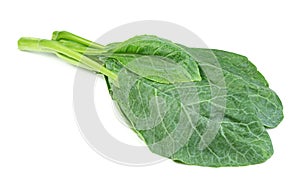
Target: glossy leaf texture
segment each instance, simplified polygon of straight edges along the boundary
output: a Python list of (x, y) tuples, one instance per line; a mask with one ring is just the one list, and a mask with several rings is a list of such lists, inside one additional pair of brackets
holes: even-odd
[[(276, 127), (282, 119), (282, 105), (276, 94), (268, 88), (268, 84), (262, 75), (258, 72), (256, 68), (246, 57), (232, 53), (216, 50), (189, 48), (181, 46), (195, 59), (200, 69), (202, 81), (198, 81), (182, 83), (166, 84), (155, 82), (142, 75), (124, 66), (132, 62), (135, 64), (141, 60), (134, 58), (129, 59), (125, 54), (105, 58), (106, 67), (118, 73), (119, 85), (115, 86), (107, 79), (112, 96), (119, 106), (122, 112), (126, 117), (131, 127), (146, 143), (151, 151), (158, 154), (186, 164), (218, 167), (223, 166), (240, 166), (260, 163), (266, 161), (273, 153), (272, 143), (264, 127)], [(224, 84), (219, 84), (219, 77), (213, 78), (219, 72), (223, 76)], [(213, 136), (207, 138), (206, 134), (211, 134), (211, 130), (216, 132)], [(257, 103), (256, 100), (263, 98), (265, 102)], [(216, 123), (215, 127), (209, 127), (211, 123)], [(267, 118), (260, 117), (267, 116)]]
[[(261, 163), (268, 159), (273, 153), (271, 141), (265, 129), (257, 117), (249, 99), (247, 92), (245, 92), (245, 83), (238, 79), (231, 82), (232, 88), (228, 90), (228, 95), (226, 98), (226, 110), (220, 127), (213, 141), (203, 150), (200, 149), (200, 142), (210, 122), (210, 114), (212, 103), (210, 84), (205, 80), (200, 82), (186, 83), (182, 83), (174, 85), (167, 85), (153, 82), (138, 76), (130, 71), (124, 70), (120, 73), (119, 86), (112, 86), (113, 99), (117, 102), (123, 113), (129, 121), (131, 128), (139, 134), (153, 152), (158, 154), (186, 164), (200, 165), (205, 166), (237, 166)], [(232, 77), (228, 75), (228, 80)]]

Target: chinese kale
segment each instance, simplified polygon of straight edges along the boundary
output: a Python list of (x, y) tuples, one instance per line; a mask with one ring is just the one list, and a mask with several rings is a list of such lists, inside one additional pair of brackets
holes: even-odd
[(261, 163), (270, 158), (273, 153), (272, 143), (266, 129), (276, 127), (283, 118), (283, 108), (280, 100), (274, 91), (272, 91), (264, 77), (246, 57), (233, 53), (219, 50), (199, 48), (191, 48), (151, 35), (136, 36), (123, 42), (110, 44), (105, 46), (95, 43), (70, 33), (64, 32), (54, 32), (51, 40), (32, 38), (21, 38), (18, 43), (19, 49), (29, 51), (48, 52), (53, 53), (69, 63), (104, 75), (112, 98), (118, 105), (121, 113), (126, 117), (128, 125), (148, 146), (151, 151), (160, 155), (185, 164), (216, 167), (229, 166), (240, 166)]

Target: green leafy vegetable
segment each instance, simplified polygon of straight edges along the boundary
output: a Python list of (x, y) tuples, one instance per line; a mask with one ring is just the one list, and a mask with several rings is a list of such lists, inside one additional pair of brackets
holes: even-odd
[(283, 119), (282, 104), (275, 92), (270, 89), (268, 84), (264, 77), (246, 57), (234, 53), (218, 50), (198, 48), (190, 48), (155, 36), (147, 35), (137, 36), (123, 42), (103, 46), (67, 32), (54, 32), (51, 40), (47, 40), (32, 38), (20, 38), (19, 43), (19, 49), (30, 51), (51, 52), (71, 64), (105, 75), (111, 95), (118, 105), (122, 114), (126, 117), (128, 124), (148, 146), (151, 151), (160, 155), (185, 164), (216, 167), (229, 166), (241, 166), (262, 163), (271, 157), (273, 153), (272, 142), (265, 128), (275, 128)]

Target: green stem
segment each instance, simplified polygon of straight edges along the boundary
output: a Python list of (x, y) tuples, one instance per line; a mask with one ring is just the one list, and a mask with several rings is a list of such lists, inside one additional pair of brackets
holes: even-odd
[(65, 31), (54, 31), (52, 35), (52, 40), (54, 40), (58, 41), (62, 39), (73, 41), (84, 45), (90, 47), (104, 50), (104, 46), (100, 44), (96, 43), (81, 37), (73, 34), (69, 32)]
[(63, 55), (73, 59), (81, 63), (95, 71), (103, 74), (114, 80), (117, 80), (117, 75), (103, 66), (91, 59), (79, 53), (74, 51), (63, 45), (57, 41), (49, 40), (34, 38), (30, 38), (22, 37), (24, 38), (20, 38), (18, 42), (18, 46), (20, 50), (31, 51), (43, 52), (58, 53), (63, 54)]
[(56, 56), (68, 63), (77, 67), (78, 67), (91, 71), (93, 71), (93, 69), (87, 66), (82, 64), (76, 60), (67, 56), (64, 55), (60, 53), (56, 52), (56, 54), (55, 52)]
[(70, 49), (71, 49), (77, 52), (82, 53), (85, 55), (97, 55), (101, 54), (105, 52), (103, 49), (99, 49), (91, 48), (76, 42), (63, 39), (61, 40), (59, 40), (59, 42)]

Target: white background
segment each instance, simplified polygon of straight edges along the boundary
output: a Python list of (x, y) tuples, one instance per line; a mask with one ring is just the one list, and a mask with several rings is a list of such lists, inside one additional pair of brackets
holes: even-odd
[[(144, 182), (185, 182), (189, 181), (206, 182), (248, 182), (277, 181), (296, 182), (300, 180), (298, 173), (300, 161), (299, 141), (300, 133), (299, 116), (299, 54), (300, 32), (299, 23), (300, 11), (296, 1), (287, 0), (283, 1), (189, 1), (129, 1), (92, 1), (86, 0), (81, 2), (52, 0), (48, 1), (12, 1), (2, 1), (0, 7), (1, 29), (0, 104), (0, 182), (99, 182), (103, 181)], [(202, 38), (210, 47), (231, 51), (245, 55), (252, 61), (265, 76), (270, 83), (270, 87), (276, 91), (283, 102), (285, 118), (278, 128), (269, 131), (275, 150), (273, 157), (265, 163), (259, 165), (235, 168), (212, 168), (182, 165), (167, 161), (156, 165), (144, 167), (130, 167), (116, 164), (100, 156), (89, 147), (82, 137), (77, 126), (73, 110), (73, 83), (76, 69), (51, 56), (34, 54), (18, 51), (17, 46), (17, 39), (22, 36), (31, 36), (49, 38), (53, 30), (67, 30), (93, 40), (115, 27), (129, 22), (146, 19), (161, 20), (173, 22), (188, 28)], [(104, 94), (106, 89), (101, 78), (97, 82)]]

